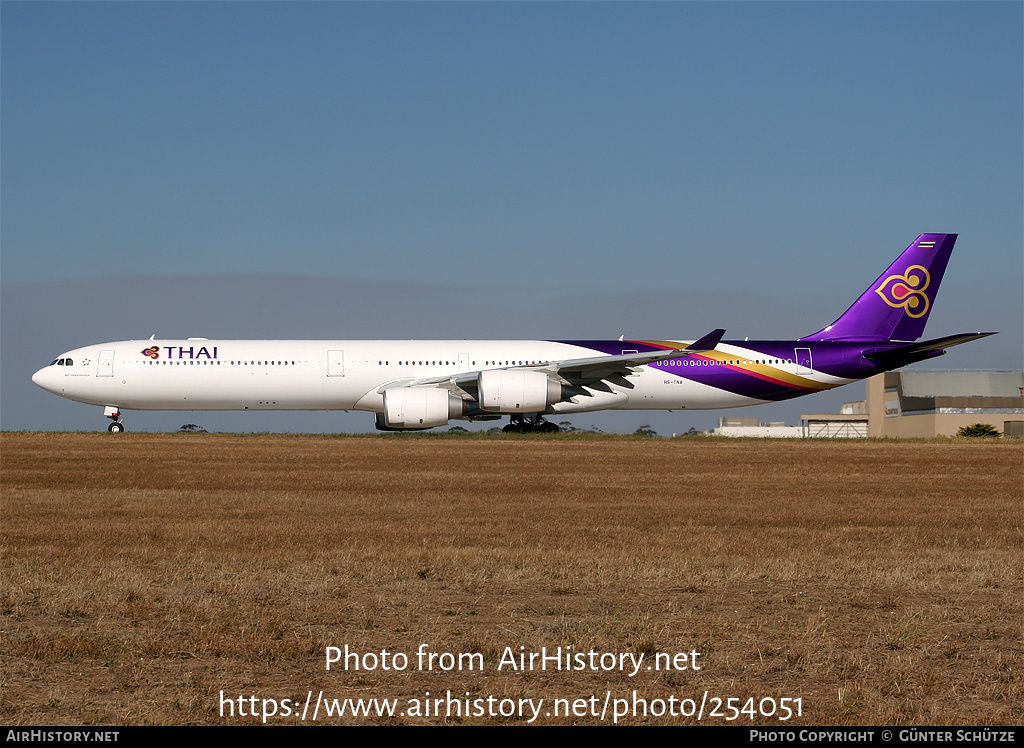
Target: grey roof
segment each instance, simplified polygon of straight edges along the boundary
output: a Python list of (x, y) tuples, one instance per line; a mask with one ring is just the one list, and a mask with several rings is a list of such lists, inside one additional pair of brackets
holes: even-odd
[(1021, 397), (1021, 389), (1024, 385), (1024, 371), (901, 371), (902, 394), (907, 397)]

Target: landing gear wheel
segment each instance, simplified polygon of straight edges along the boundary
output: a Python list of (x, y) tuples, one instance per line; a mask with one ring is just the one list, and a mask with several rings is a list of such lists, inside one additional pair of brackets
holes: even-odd
[(502, 430), (503, 433), (525, 433), (530, 430), (529, 425), (524, 419), (522, 415), (515, 414), (511, 416), (509, 424), (505, 426)]
[(539, 415), (523, 416), (519, 414), (511, 416), (511, 422), (502, 429), (503, 433), (556, 433), (560, 431), (560, 427), (553, 423), (546, 421)]
[(108, 431), (111, 433), (120, 433), (125, 431), (123, 424), (115, 421), (111, 423), (108, 427)]

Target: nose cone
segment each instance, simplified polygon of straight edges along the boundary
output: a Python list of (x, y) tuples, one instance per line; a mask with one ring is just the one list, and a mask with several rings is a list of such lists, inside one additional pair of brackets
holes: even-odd
[(52, 393), (59, 394), (59, 378), (56, 372), (52, 371), (57, 367), (52, 366), (48, 366), (39, 370), (32, 375), (32, 381), (38, 386)]

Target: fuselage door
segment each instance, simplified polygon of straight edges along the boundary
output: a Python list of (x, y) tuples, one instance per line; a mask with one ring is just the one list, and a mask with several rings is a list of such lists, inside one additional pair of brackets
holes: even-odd
[(328, 350), (328, 367), (327, 376), (344, 376), (344, 352), (341, 350)]
[(97, 377), (113, 377), (113, 367), (115, 354), (115, 350), (101, 350), (97, 362)]
[(812, 363), (811, 352), (809, 348), (795, 348), (795, 356), (797, 367), (797, 375), (804, 375), (813, 373), (812, 368)]

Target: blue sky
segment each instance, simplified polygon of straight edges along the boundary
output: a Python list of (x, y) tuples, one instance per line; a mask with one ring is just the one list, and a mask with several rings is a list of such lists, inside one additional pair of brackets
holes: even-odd
[[(958, 350), (936, 363), (947, 368), (1020, 368), (1022, 352), (1022, 130), (1022, 3), (49, 3), (5, 2), (0, 6), (2, 367), (0, 413), (4, 428), (82, 428), (95, 414), (24, 385), (27, 374), (66, 348), (111, 339), (206, 334), (228, 337), (696, 337), (719, 325), (735, 336), (797, 337), (833, 320), (921, 231), (961, 233), (927, 334), (1000, 329), (1001, 335)], [(712, 425), (719, 412), (698, 423), (674, 414), (662, 432)], [(267, 292), (250, 308), (253, 273)], [(332, 422), (324, 428), (360, 429), (356, 420)], [(141, 429), (159, 420), (141, 413), (132, 418)], [(855, 384), (836, 399), (862, 398)], [(344, 304), (319, 284), (346, 292)]]

